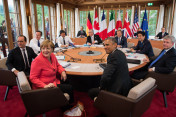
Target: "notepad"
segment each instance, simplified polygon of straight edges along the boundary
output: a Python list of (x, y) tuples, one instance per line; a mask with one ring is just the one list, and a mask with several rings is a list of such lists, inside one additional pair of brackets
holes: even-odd
[(59, 63), (61, 64), (59, 65), (62, 65), (63, 68), (65, 68), (71, 65), (70, 63), (64, 61)]
[(57, 60), (65, 60), (65, 56), (56, 56)]

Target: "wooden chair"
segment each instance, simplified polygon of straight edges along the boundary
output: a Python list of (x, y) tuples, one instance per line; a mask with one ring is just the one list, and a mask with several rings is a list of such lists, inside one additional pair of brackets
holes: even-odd
[(96, 100), (95, 101), (94, 106), (100, 110), (102, 112), (109, 117), (140, 117), (149, 107), (153, 97), (155, 90), (157, 86), (155, 84), (155, 79), (151, 78), (149, 78), (134, 87), (130, 90), (128, 95), (127, 97), (117, 94), (105, 91), (104, 90), (100, 91), (100, 92)]

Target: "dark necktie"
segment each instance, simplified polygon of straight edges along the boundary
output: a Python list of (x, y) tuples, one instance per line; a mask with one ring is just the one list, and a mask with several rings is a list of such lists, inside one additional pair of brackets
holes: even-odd
[(63, 38), (64, 46), (65, 44), (65, 38)]
[(29, 68), (27, 58), (25, 51), (25, 49), (23, 49), (24, 60), (25, 62), (25, 67), (26, 69)]
[(40, 47), (40, 41), (38, 39), (38, 47)]
[(164, 55), (166, 51), (164, 49), (163, 52), (150, 64), (148, 68), (152, 67), (160, 58)]

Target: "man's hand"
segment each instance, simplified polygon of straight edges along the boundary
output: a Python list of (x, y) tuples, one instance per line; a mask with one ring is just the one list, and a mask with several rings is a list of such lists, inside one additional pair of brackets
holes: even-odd
[(91, 44), (92, 43), (88, 43), (86, 44), (90, 46)]
[(149, 72), (153, 71), (153, 68), (149, 68), (148, 70)]
[(117, 45), (118, 48), (122, 47), (120, 46), (122, 45)]
[(149, 62), (151, 61), (147, 58), (144, 58), (143, 61), (144, 62), (148, 63)]
[(67, 78), (66, 73), (64, 70), (61, 74), (61, 78), (64, 82)]
[(16, 77), (19, 71), (17, 70), (15, 70), (14, 73), (16, 75)]

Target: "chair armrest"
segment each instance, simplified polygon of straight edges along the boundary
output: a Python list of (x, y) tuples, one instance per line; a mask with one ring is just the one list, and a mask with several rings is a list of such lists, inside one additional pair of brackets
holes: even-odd
[(126, 116), (130, 116), (130, 111), (132, 110), (132, 106), (134, 101), (133, 99), (130, 99), (124, 96), (122, 96), (118, 94), (113, 93), (101, 90), (96, 100), (95, 101), (94, 106), (104, 113), (109, 117), (110, 115), (110, 117), (114, 117), (118, 115), (120, 117)]
[(16, 81), (16, 77), (14, 73), (9, 70), (1, 69), (0, 70), (0, 85), (5, 85), (12, 86), (16, 86), (17, 85)]
[[(68, 104), (68, 101), (67, 100), (63, 94), (63, 93), (59, 88), (55, 87), (56, 88), (39, 89), (26, 91), (20, 93), (25, 106), (27, 111), (29, 114), (30, 115), (34, 115), (41, 114), (47, 111), (64, 106)], [(34, 110), (36, 111), (33, 111)], [(38, 113), (39, 112), (41, 113)]]
[(157, 89), (164, 91), (171, 92), (173, 92), (175, 88), (176, 84), (176, 79), (175, 75), (176, 77), (176, 72), (175, 71), (169, 74), (166, 74), (158, 73), (151, 71), (153, 72), (149, 72), (146, 77), (146, 78), (151, 77), (155, 79), (156, 79)]

